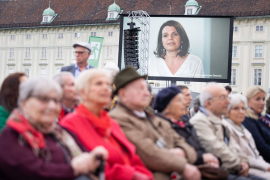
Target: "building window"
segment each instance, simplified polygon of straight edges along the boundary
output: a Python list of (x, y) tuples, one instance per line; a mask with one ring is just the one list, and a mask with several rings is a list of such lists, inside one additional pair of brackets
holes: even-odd
[(236, 85), (236, 75), (237, 77), (236, 69), (231, 69), (231, 81), (230, 85)]
[(109, 16), (110, 19), (113, 19), (114, 17), (114, 13), (110, 13)]
[(12, 74), (13, 72), (14, 74), (14, 68), (13, 67), (9, 67), (8, 70), (8, 75)]
[(76, 38), (80, 37), (80, 33), (76, 33), (75, 32), (74, 37), (78, 37)]
[(26, 47), (25, 50), (25, 59), (30, 59), (30, 54), (31, 56), (30, 51), (31, 50), (30, 47)]
[(42, 47), (41, 50), (41, 59), (46, 59), (46, 52), (47, 48), (46, 47)]
[(113, 35), (113, 31), (108, 31), (108, 36), (112, 37)]
[(46, 68), (41, 68), (40, 71), (40, 76), (42, 77), (46, 77)]
[(48, 17), (44, 17), (44, 22), (48, 22)]
[(192, 9), (187, 9), (187, 15), (192, 15)]
[(256, 85), (261, 86), (262, 84), (262, 69), (254, 69), (254, 85)]
[(237, 57), (237, 46), (235, 45), (233, 45), (232, 53), (232, 57), (235, 58)]
[(45, 39), (47, 39), (47, 34), (42, 34), (42, 38)]
[(155, 87), (160, 87), (160, 83), (155, 83)]
[(190, 85), (190, 81), (184, 81), (185, 86), (186, 85)]
[(255, 57), (258, 58), (263, 57), (263, 45), (255, 45)]
[(63, 38), (63, 33), (59, 33), (58, 36), (58, 38)]
[(24, 72), (29, 78), (30, 71), (31, 70), (27, 67), (28, 68), (24, 68)]
[(57, 59), (62, 59), (62, 47), (57, 47)]
[(31, 34), (26, 34), (26, 39), (31, 39)]
[(14, 59), (14, 48), (10, 48), (9, 57), (9, 59)]
[(112, 59), (113, 58), (112, 51), (112, 46), (107, 46), (107, 57), (106, 55), (107, 59)]
[(233, 28), (233, 32), (238, 32), (238, 26), (234, 26)]
[(96, 32), (91, 32), (91, 36), (96, 36)]
[(256, 31), (263, 31), (263, 26), (256, 26)]
[(15, 35), (10, 35), (10, 39), (13, 40), (15, 40)]

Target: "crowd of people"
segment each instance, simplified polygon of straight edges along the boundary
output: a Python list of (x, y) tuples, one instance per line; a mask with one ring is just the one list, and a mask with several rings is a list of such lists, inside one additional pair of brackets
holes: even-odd
[[(7, 180), (98, 180), (175, 180), (179, 179), (192, 180), (208, 179), (231, 180), (264, 180), (270, 179), (270, 108), (270, 98), (265, 102), (266, 92), (259, 86), (250, 87), (245, 96), (238, 94), (231, 94), (231, 89), (222, 87), (216, 83), (209, 83), (201, 93), (191, 102), (192, 98), (189, 88), (185, 86), (175, 86), (164, 88), (154, 97), (151, 93), (151, 88), (147, 83), (146, 76), (140, 76), (134, 68), (128, 67), (120, 71), (116, 65), (111, 63), (100, 69), (91, 68), (85, 61), (84, 52), (88, 56), (92, 48), (87, 44), (79, 43), (74, 46), (77, 63), (75, 68), (66, 68), (51, 79), (42, 77), (29, 78), (23, 73), (15, 73), (6, 77), (1, 86), (0, 97), (0, 180)], [(64, 70), (74, 69), (73, 73)], [(261, 114), (266, 109), (265, 117)]]

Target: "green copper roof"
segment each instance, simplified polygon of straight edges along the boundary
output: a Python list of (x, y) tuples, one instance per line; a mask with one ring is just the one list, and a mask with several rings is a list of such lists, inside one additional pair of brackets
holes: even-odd
[(199, 6), (198, 2), (195, 0), (188, 0), (185, 6)]
[(49, 8), (48, 8), (43, 11), (43, 16), (46, 15), (55, 16), (56, 15), (54, 11), (54, 9), (53, 11), (50, 7), (50, 1), (49, 4)]
[(115, 3), (115, 0), (114, 3), (109, 6), (108, 11), (114, 11), (121, 12), (121, 10), (119, 6)]

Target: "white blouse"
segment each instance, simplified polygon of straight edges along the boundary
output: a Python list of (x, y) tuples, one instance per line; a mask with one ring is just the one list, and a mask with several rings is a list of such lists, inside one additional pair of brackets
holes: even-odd
[(185, 77), (200, 78), (204, 78), (204, 70), (203, 65), (200, 58), (194, 55), (189, 54), (185, 61), (184, 62), (175, 74), (173, 75), (167, 66), (164, 60), (164, 59), (156, 57), (156, 56), (151, 58), (149, 61), (148, 68), (148, 76), (162, 76), (181, 77)]

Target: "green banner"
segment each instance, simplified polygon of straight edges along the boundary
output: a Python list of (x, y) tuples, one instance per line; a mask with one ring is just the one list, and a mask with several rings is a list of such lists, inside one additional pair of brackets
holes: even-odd
[(99, 59), (101, 51), (103, 39), (103, 37), (90, 36), (89, 39), (89, 44), (91, 45), (92, 49), (91, 55), (90, 56), (88, 60), (89, 65), (90, 65), (96, 68), (98, 67)]

